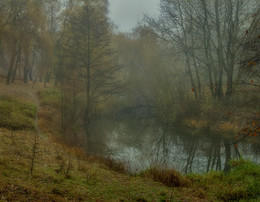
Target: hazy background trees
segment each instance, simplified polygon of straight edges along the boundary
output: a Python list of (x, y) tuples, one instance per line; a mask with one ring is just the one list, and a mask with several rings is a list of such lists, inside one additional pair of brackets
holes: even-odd
[(0, 32), (1, 40), (1, 51), (2, 59), (8, 61), (8, 67), (4, 67), (2, 72), (6, 77), (6, 84), (14, 82), (17, 77), (27, 83), (28, 79), (35, 82), (39, 82), (44, 81), (45, 88), (48, 82), (56, 84), (54, 85), (61, 89), (61, 123), (62, 133), (66, 136), (73, 142), (75, 138), (78, 128), (88, 124), (92, 117), (99, 115), (99, 111), (104, 110), (106, 101), (114, 94), (118, 94), (121, 90), (117, 75), (120, 69), (118, 64), (117, 55), (113, 49), (112, 40), (112, 30), (107, 16), (108, 8), (108, 0), (90, 1), (85, 0), (65, 1), (54, 0), (56, 1), (23, 0), (15, 1), (11, 0), (9, 1), (1, 1), (1, 28)]
[[(259, 20), (257, 20), (259, 5), (256, 1), (223, 1), (219, 0), (205, 1), (196, 1), (161, 0), (161, 15), (155, 19), (147, 16), (146, 21), (153, 30), (158, 38), (174, 48), (175, 50), (172, 54), (178, 54), (180, 57), (186, 72), (189, 78), (185, 81), (189, 83), (190, 91), (194, 92), (194, 99), (200, 101), (192, 105), (198, 109), (197, 114), (203, 114), (207, 117), (213, 117), (214, 123), (225, 121), (232, 116), (226, 116), (232, 112), (237, 118), (239, 113), (236, 109), (246, 101), (243, 97), (258, 96), (247, 88), (247, 92), (250, 96), (244, 94), (242, 99), (237, 93), (241, 90), (240, 86), (235, 85), (240, 80), (239, 73), (241, 66), (240, 58), (245, 55), (245, 46), (242, 42), (250, 37), (253, 32), (260, 34), (255, 25), (259, 24)], [(259, 85), (259, 79), (250, 80), (247, 76), (247, 82), (255, 85)], [(257, 102), (254, 102), (251, 108), (252, 112), (259, 109)], [(254, 43), (258, 43), (255, 35)], [(258, 65), (251, 63), (254, 68)], [(248, 28), (254, 24), (254, 28)], [(252, 57), (252, 62), (256, 59)], [(256, 49), (253, 54), (257, 53)]]
[[(183, 53), (183, 59), (185, 62), (185, 66), (189, 75), (191, 84), (191, 88), (194, 88), (195, 99), (202, 98), (201, 80), (203, 80), (203, 86), (208, 85), (212, 96), (221, 100), (225, 94), (229, 97), (232, 93), (233, 82), (238, 66), (236, 62), (240, 56), (239, 54), (242, 49), (241, 45), (241, 41), (245, 36), (246, 25), (248, 27), (248, 16), (251, 16), (250, 8), (252, 1), (223, 1), (219, 0), (211, 1), (190, 1), (168, 0), (161, 0), (161, 15), (158, 19), (154, 19), (147, 17), (147, 21), (155, 30), (158, 37), (170, 43)], [(203, 74), (206, 70), (207, 74)]]
[(79, 142), (83, 137), (87, 142), (88, 124), (95, 118), (129, 115), (139, 119), (156, 118), (160, 121), (172, 125), (177, 123), (182, 124), (194, 118), (197, 125), (206, 125), (218, 130), (223, 128), (223, 123), (246, 126), (259, 118), (259, 11), (259, 2), (252, 0), (208, 0), (192, 0), (188, 1), (174, 0), (162, 0), (160, 5), (161, 13), (158, 18), (145, 17), (145, 21), (134, 29), (132, 33), (115, 33), (108, 17), (108, 0), (65, 0), (7, 0), (0, 2), (0, 45), (1, 75), (6, 76), (6, 83), (15, 82), (16, 78), (22, 79), (26, 84), (29, 80), (35, 82), (44, 82), (44, 86), (52, 85), (60, 89), (61, 95), (61, 129), (63, 136), (71, 142)]

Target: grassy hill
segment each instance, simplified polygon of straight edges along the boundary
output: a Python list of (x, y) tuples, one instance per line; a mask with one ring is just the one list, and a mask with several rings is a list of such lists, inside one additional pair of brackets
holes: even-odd
[(32, 88), (32, 84), (13, 84), (9, 86), (0, 83), (0, 189), (0, 201), (66, 201), (70, 200), (77, 201), (212, 201), (238, 199), (256, 199), (260, 194), (260, 167), (244, 160), (232, 163), (233, 169), (230, 173), (215, 172), (202, 175), (194, 175), (184, 176), (173, 170), (161, 170), (152, 168), (135, 175), (130, 175), (122, 164), (117, 163), (110, 159), (106, 159), (86, 155), (83, 150), (63, 144), (57, 140), (59, 124), (58, 106), (58, 92), (54, 89), (44, 89), (38, 84)]

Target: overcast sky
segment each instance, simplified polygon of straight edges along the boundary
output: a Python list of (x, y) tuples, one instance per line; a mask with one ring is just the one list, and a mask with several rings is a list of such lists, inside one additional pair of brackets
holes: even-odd
[(124, 32), (131, 31), (131, 29), (135, 27), (137, 23), (143, 19), (143, 14), (147, 14), (151, 16), (155, 16), (159, 14), (159, 6), (160, 0), (109, 0), (110, 6), (110, 11), (109, 15), (114, 24), (118, 26), (119, 31)]

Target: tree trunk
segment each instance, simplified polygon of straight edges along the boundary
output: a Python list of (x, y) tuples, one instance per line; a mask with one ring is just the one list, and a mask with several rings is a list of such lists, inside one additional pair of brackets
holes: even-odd
[(222, 100), (223, 96), (223, 85), (222, 87), (223, 79), (223, 73), (225, 66), (225, 64), (223, 52), (223, 47), (221, 33), (220, 27), (219, 10), (219, 0), (215, 0), (215, 5), (216, 23), (217, 37), (218, 47), (217, 51), (218, 59), (218, 78), (219, 76), (218, 82), (216, 88), (217, 96), (219, 100)]
[(201, 99), (202, 99), (201, 87), (201, 83), (199, 73), (198, 66), (196, 61), (194, 57), (193, 56), (193, 60), (196, 76), (198, 88), (198, 98)]
[(225, 143), (225, 153), (226, 155), (225, 166), (223, 171), (225, 172), (229, 172), (230, 170), (230, 164), (229, 163), (231, 159), (231, 152), (230, 145)]
[(10, 59), (8, 72), (6, 80), (6, 82), (7, 86), (10, 82), (11, 77), (13, 72), (13, 69), (15, 61), (16, 54), (15, 51), (12, 51), (11, 58)]
[(28, 48), (25, 48), (24, 51), (25, 62), (24, 67), (24, 83), (27, 83), (28, 81), (29, 66), (29, 52)]
[[(88, 12), (87, 21), (88, 25), (87, 23), (87, 41), (88, 39), (87, 46), (88, 46), (87, 49), (87, 87), (86, 85), (87, 89), (87, 102), (85, 111), (85, 115), (84, 119), (86, 123), (85, 123), (86, 125), (89, 121), (90, 111), (90, 62), (91, 58), (90, 49), (90, 27), (89, 22), (90, 24), (89, 19), (89, 12)], [(88, 10), (88, 6), (87, 9)]]
[(32, 72), (33, 66), (31, 66), (29, 70), (29, 75), (28, 73), (30, 81), (33, 81)]
[(21, 48), (19, 47), (18, 51), (17, 60), (16, 58), (15, 68), (12, 74), (12, 83), (14, 83), (16, 77), (16, 73), (20, 65), (20, 52)]
[(186, 59), (188, 72), (190, 79), (192, 88), (193, 88), (196, 101), (198, 99), (198, 95), (194, 80), (193, 78), (190, 64), (189, 57), (190, 56), (186, 55)]

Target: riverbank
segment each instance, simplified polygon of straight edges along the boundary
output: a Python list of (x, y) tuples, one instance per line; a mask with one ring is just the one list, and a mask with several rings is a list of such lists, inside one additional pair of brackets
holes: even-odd
[[(17, 96), (16, 88), (8, 87), (8, 92), (4, 94), (4, 99), (1, 99), (0, 105), (0, 111), (4, 110), (6, 114), (1, 113), (1, 120), (8, 121), (8, 125), (1, 125), (0, 134), (1, 141), (0, 144), (0, 200), (11, 200), (24, 201), (29, 200), (66, 201), (70, 200), (91, 201), (219, 201), (223, 201), (243, 199), (256, 199), (260, 193), (259, 189), (260, 175), (259, 165), (254, 164), (243, 160), (231, 162), (231, 172), (227, 173), (219, 172), (213, 172), (199, 175), (195, 174), (189, 175), (183, 175), (173, 170), (162, 170), (158, 168), (151, 168), (134, 175), (128, 173), (126, 166), (111, 159), (107, 159), (88, 155), (82, 149), (69, 146), (58, 140), (62, 137), (58, 134), (60, 121), (59, 122), (58, 101), (59, 97), (57, 90), (49, 89), (47, 91), (39, 87), (33, 96)], [(25, 120), (25, 124), (21, 125), (17, 128), (12, 126), (17, 126), (16, 117), (20, 117), (19, 120)], [(31, 92), (32, 88), (29, 84), (22, 87), (25, 93)], [(37, 136), (35, 128), (37, 124), (41, 131)], [(34, 123), (37, 111), (39, 116), (37, 123)], [(8, 99), (9, 106), (6, 107), (5, 99)], [(35, 102), (35, 98), (40, 100)]]
[(209, 129), (213, 131), (217, 131), (219, 132), (235, 134), (241, 127), (238, 122), (232, 121), (224, 121), (217, 123), (213, 123), (213, 121), (204, 119), (194, 118), (186, 118), (188, 119), (183, 119), (181, 122), (181, 124), (187, 127), (195, 129)]

